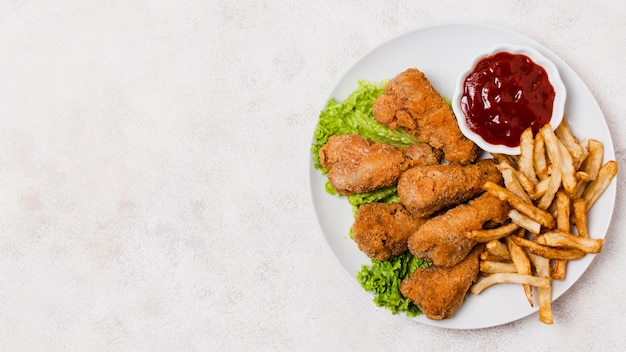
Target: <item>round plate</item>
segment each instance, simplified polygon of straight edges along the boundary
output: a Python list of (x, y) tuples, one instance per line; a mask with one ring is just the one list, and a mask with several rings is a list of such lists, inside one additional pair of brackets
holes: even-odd
[[(512, 31), (492, 26), (462, 23), (454, 23), (420, 28), (383, 43), (360, 59), (341, 77), (329, 96), (341, 102), (358, 87), (358, 80), (377, 82), (391, 78), (409, 68), (414, 67), (422, 71), (437, 90), (446, 97), (452, 97), (457, 76), (476, 53), (502, 43), (522, 44), (535, 48), (557, 65), (568, 92), (565, 113), (570, 129), (578, 139), (593, 138), (605, 143), (605, 160), (615, 160), (614, 146), (604, 117), (592, 94), (575, 72), (559, 57), (536, 41)], [(474, 329), (496, 326), (520, 319), (537, 311), (539, 307), (530, 307), (520, 286), (513, 284), (501, 284), (489, 288), (478, 295), (468, 294), (465, 301), (452, 318), (440, 321), (430, 320), (423, 315), (411, 319), (430, 325), (458, 329)], [(310, 183), (312, 199), (321, 230), (331, 250), (349, 276), (365, 294), (372, 295), (361, 288), (356, 276), (362, 265), (372, 262), (361, 252), (348, 234), (354, 219), (347, 199), (326, 194), (324, 187), (326, 177), (313, 167), (310, 160)], [(616, 183), (613, 182), (589, 212), (589, 232), (594, 237), (604, 237), (611, 221), (616, 193)], [(580, 260), (569, 262), (565, 281), (553, 281), (553, 300), (557, 298), (574, 285), (593, 260), (594, 255), (588, 255)]]

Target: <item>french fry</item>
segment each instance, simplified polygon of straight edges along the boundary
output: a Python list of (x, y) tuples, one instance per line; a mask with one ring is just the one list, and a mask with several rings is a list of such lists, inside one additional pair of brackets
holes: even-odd
[(546, 125), (539, 130), (544, 138), (546, 150), (552, 164), (553, 165), (549, 183), (546, 191), (537, 204), (538, 208), (546, 210), (549, 207), (561, 185), (562, 175), (561, 168), (558, 166), (561, 165), (561, 154), (557, 139), (552, 129), (549, 125)]
[[(553, 324), (553, 316), (551, 308), (552, 296), (552, 288), (550, 284), (548, 287), (537, 287), (539, 310), (539, 320), (546, 324)], [(530, 253), (528, 255), (530, 260), (535, 268), (536, 275), (543, 278), (550, 280), (550, 266), (549, 259)]]
[[(557, 229), (562, 231), (569, 232), (571, 227), (570, 220), (570, 198), (565, 192), (559, 191), (556, 195), (556, 213)], [(557, 280), (561, 280), (565, 279), (567, 267), (567, 261), (563, 260), (554, 260), (552, 268), (552, 278)]]
[(586, 174), (586, 179), (580, 180), (574, 198), (581, 198), (590, 181), (594, 181), (597, 177), (600, 168), (601, 168), (604, 156), (604, 146), (598, 141), (594, 139), (587, 139), (580, 143), (587, 153), (587, 157), (581, 164), (578, 171)]
[(515, 273), (495, 273), (480, 280), (472, 286), (470, 288), (470, 292), (474, 294), (478, 294), (488, 287), (498, 283), (507, 283), (526, 284), (538, 287), (550, 287), (550, 278), (540, 277)]
[(580, 169), (582, 165), (582, 164), (587, 158), (589, 154), (588, 147), (588, 145), (589, 139), (585, 138), (587, 139), (583, 139), (579, 144), (581, 148), (583, 156), (582, 154), (580, 161), (580, 162), (577, 169)]
[(520, 184), (524, 189), (529, 194), (534, 192), (535, 184), (535, 183), (530, 180), (521, 172), (517, 170), (513, 169), (515, 175), (517, 179)]
[(494, 255), (494, 256), (502, 258), (504, 260), (511, 260), (511, 257), (509, 252), (507, 246), (498, 240), (492, 240), (488, 242), (487, 242), (485, 246), (485, 251), (489, 252), (489, 253)]
[(583, 149), (574, 136), (569, 128), (567, 124), (566, 119), (563, 119), (559, 126), (555, 130), (555, 134), (567, 149), (571, 155), (573, 159), (579, 161), (584, 158), (584, 154)]
[(503, 201), (507, 202), (518, 211), (544, 226), (548, 228), (553, 228), (555, 225), (555, 219), (551, 214), (535, 206), (531, 203), (525, 202), (510, 191), (488, 180), (483, 187), (486, 191)]
[(525, 176), (528, 180), (534, 184), (538, 182), (534, 166), (534, 146), (535, 144), (533, 136), (533, 130), (529, 127), (521, 134), (520, 141), (520, 146), (519, 169)]
[(510, 210), (508, 215), (512, 222), (534, 234), (539, 234), (541, 229), (541, 224), (540, 224), (532, 219), (514, 209)]
[(503, 262), (510, 262), (511, 259), (510, 256), (506, 257), (502, 257), (485, 250), (481, 253), (480, 258), (481, 261)]
[(516, 168), (518, 161), (514, 156), (503, 154), (496, 153), (492, 153), (493, 158), (499, 163), (497, 164), (504, 162)]
[(551, 276), (551, 272), (549, 266), (549, 259), (529, 252), (527, 254), (532, 265), (535, 269), (535, 276), (550, 278)]
[(552, 275), (552, 279), (557, 280), (564, 280), (566, 276), (567, 266), (568, 261), (566, 260), (558, 259), (554, 259), (552, 264), (551, 271)]
[(534, 193), (535, 185), (535, 184), (528, 179), (523, 173), (519, 172), (516, 171), (515, 174), (519, 183), (527, 193)]
[(544, 323), (549, 325), (553, 323), (553, 316), (551, 308), (552, 294), (552, 288), (549, 284), (547, 287), (538, 287), (538, 301), (540, 309), (539, 310), (539, 320)]
[(542, 241), (546, 245), (553, 247), (557, 247), (571, 249), (575, 249), (588, 254), (596, 254), (601, 252), (604, 240), (600, 238), (593, 238), (577, 236), (565, 231), (557, 230), (545, 232), (541, 235)]
[[(526, 189), (521, 184), (519, 179), (516, 175), (515, 170), (507, 163), (501, 163), (498, 167), (502, 175), (506, 189), (508, 189), (523, 200), (529, 203), (532, 201), (528, 194)], [(534, 192), (534, 184), (531, 184), (531, 192)]]
[(578, 182), (576, 178), (573, 158), (567, 149), (558, 139), (557, 142), (559, 147), (561, 163), (560, 165), (562, 176), (562, 182), (564, 190), (569, 194), (573, 194), (575, 193)]
[(575, 221), (577, 230), (580, 237), (588, 238), (589, 236), (587, 225), (586, 206), (586, 202), (583, 198), (578, 198), (573, 200), (572, 204), (573, 208)]
[(513, 262), (486, 261), (480, 261), (480, 271), (483, 273), (493, 274), (498, 273), (513, 273), (518, 272)]
[(566, 193), (559, 191), (556, 195), (556, 219), (557, 229), (564, 231), (570, 231), (571, 224), (570, 223), (570, 197)]
[(577, 171), (575, 175), (576, 178), (578, 182), (585, 182), (590, 180), (590, 175), (583, 171)]
[(602, 165), (604, 157), (604, 147), (602, 143), (594, 139), (589, 139), (587, 142), (588, 155), (580, 167), (579, 170), (586, 172), (589, 176), (589, 180), (595, 180)]
[(466, 232), (466, 236), (471, 239), (477, 242), (488, 242), (492, 240), (497, 240), (505, 237), (509, 235), (518, 229), (519, 229), (519, 225), (512, 222), (507, 224), (493, 229), (479, 230), (475, 230)]
[[(556, 248), (545, 245), (540, 244), (517, 236), (510, 236), (511, 240), (520, 246), (528, 249), (528, 251), (532, 253), (549, 259), (553, 259), (574, 260), (582, 258), (586, 253), (582, 251), (577, 249), (566, 249)], [(541, 235), (536, 239), (539, 240)]]
[(585, 180), (587, 181), (582, 181), (578, 183), (577, 189), (575, 193), (572, 198), (581, 198), (586, 188), (590, 182), (589, 180)]
[[(515, 267), (516, 272), (521, 274), (532, 275), (532, 270), (530, 261), (525, 251), (508, 237), (505, 240), (513, 263)], [(524, 284), (523, 287), (524, 292), (531, 307), (535, 306), (534, 305), (534, 301), (533, 292), (531, 286), (527, 284)], [(521, 231), (522, 236), (524, 231)]]
[(542, 134), (540, 133), (535, 136), (535, 143), (533, 155), (534, 164), (535, 172), (537, 176), (540, 180), (546, 179), (548, 175), (548, 167), (546, 159), (545, 148), (545, 142)]
[(541, 198), (547, 191), (550, 183), (550, 179), (551, 178), (547, 177), (539, 181), (535, 187), (535, 192), (529, 195), (532, 200), (537, 200)]
[(604, 164), (600, 169), (597, 176), (596, 180), (591, 182), (587, 187), (582, 196), (583, 200), (585, 198), (587, 210), (589, 210), (595, 202), (603, 193), (609, 185), (612, 180), (616, 175), (618, 171), (618, 165), (616, 161), (611, 160)]
[(576, 174), (576, 178), (578, 182), (577, 187), (576, 185), (576, 190), (572, 196), (572, 199), (581, 198), (587, 186), (590, 181), (590, 175), (583, 171), (577, 171)]

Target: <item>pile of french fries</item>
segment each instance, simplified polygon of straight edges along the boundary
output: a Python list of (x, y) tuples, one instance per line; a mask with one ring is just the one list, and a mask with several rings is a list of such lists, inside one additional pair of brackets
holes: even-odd
[(508, 203), (511, 209), (509, 213), (510, 222), (496, 228), (466, 232), (468, 237), (485, 244), (480, 260), (481, 278), (469, 290), (474, 294), (478, 294), (487, 287), (500, 283), (514, 283), (521, 284), (529, 304), (534, 306), (536, 292), (540, 321), (547, 324), (553, 324), (552, 306), (552, 280), (561, 280), (565, 278), (568, 261), (579, 259), (586, 255), (600, 253), (604, 239), (590, 237), (587, 226), (587, 212), (606, 189), (618, 171), (617, 161), (612, 160), (603, 164), (604, 148), (601, 142), (593, 139), (586, 139), (580, 142), (575, 138), (565, 121), (555, 130), (549, 125), (545, 126), (534, 136), (530, 128), (523, 133), (520, 140), (520, 156), (494, 155), (504, 180), (504, 187), (489, 181), (484, 186), (485, 191)]

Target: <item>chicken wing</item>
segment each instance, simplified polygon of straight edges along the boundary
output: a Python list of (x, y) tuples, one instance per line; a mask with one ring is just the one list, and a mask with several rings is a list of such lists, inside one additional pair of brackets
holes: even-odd
[(495, 163), (490, 158), (473, 164), (463, 166), (453, 165), (437, 165), (413, 167), (402, 174), (398, 182), (398, 194), (402, 202), (412, 215), (418, 217), (426, 217), (446, 208), (466, 201), (481, 193), (483, 184), (488, 180), (497, 183), (501, 183), (502, 177)]
[(401, 173), (410, 167), (417, 165), (430, 165), (438, 163), (441, 159), (441, 152), (424, 143), (418, 143), (405, 148), (397, 148), (388, 144), (372, 142), (357, 134), (349, 135), (334, 135), (329, 137), (328, 141), (320, 150), (320, 164), (328, 170), (328, 178), (330, 183), (337, 192), (344, 195), (355, 193), (362, 193), (381, 188), (395, 186)]
[(409, 250), (414, 256), (430, 262), (434, 265), (448, 267), (453, 266), (462, 261), (477, 243), (467, 237), (465, 233), (470, 230), (477, 230), (482, 228), (486, 222), (501, 223), (507, 219), (509, 209), (508, 204), (487, 193), (483, 193), (481, 196), (468, 202), (457, 206), (440, 215), (434, 217), (423, 224), (410, 237), (408, 243)]
[(422, 72), (413, 67), (396, 76), (387, 83), (384, 94), (379, 97), (374, 103), (372, 109), (374, 117), (377, 121), (393, 129), (401, 127), (408, 133), (438, 149), (442, 149), (446, 160), (454, 164), (466, 164), (474, 162), (477, 158), (480, 150), (474, 143), (463, 135), (452, 110), (442, 97), (434, 88)]
[(479, 256), (482, 251), (482, 246), (475, 246), (473, 250), (459, 263), (451, 267), (444, 267), (432, 266), (425, 268), (419, 268), (408, 278), (402, 281), (400, 285), (400, 290), (403, 295), (408, 298), (416, 305), (420, 308), (427, 318), (435, 320), (439, 320), (451, 317), (460, 306), (464, 299), (470, 286), (477, 278), (479, 271)]
[(352, 227), (353, 238), (360, 250), (366, 254), (369, 258), (379, 260), (385, 260), (405, 252), (408, 248), (408, 239), (426, 219), (413, 218), (400, 203), (386, 204), (388, 203), (370, 203), (361, 205), (355, 215), (355, 221)]

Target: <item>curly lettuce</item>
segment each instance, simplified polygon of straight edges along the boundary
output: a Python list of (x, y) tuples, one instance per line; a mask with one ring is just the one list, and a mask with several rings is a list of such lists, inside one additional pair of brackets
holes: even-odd
[(389, 187), (368, 192), (364, 193), (352, 194), (348, 196), (348, 201), (352, 206), (354, 214), (360, 205), (375, 202), (384, 202), (389, 204), (396, 202), (401, 202), (399, 197), (397, 193), (397, 187)]
[(362, 270), (357, 273), (357, 279), (365, 290), (370, 291), (374, 293), (374, 302), (377, 306), (387, 308), (394, 314), (404, 311), (408, 317), (412, 317), (422, 314), (421, 310), (407, 298), (402, 295), (400, 291), (400, 283), (407, 278), (417, 269), (423, 267), (428, 267), (429, 263), (414, 256), (409, 251), (385, 261), (372, 260), (372, 266), (363, 265)]

